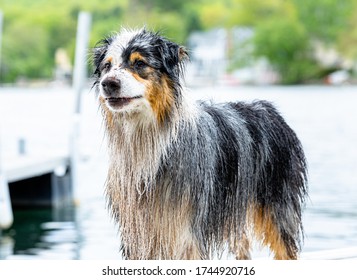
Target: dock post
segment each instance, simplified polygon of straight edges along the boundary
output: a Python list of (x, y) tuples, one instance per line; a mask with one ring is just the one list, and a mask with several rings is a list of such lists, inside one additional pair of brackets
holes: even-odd
[(1, 57), (2, 53), (2, 41), (3, 25), (3, 13), (0, 9), (0, 78), (1, 76), (1, 61), (2, 55)]
[(0, 125), (0, 230), (8, 228), (12, 225), (13, 221), (13, 216), (11, 202), (8, 183), (6, 179), (5, 172), (3, 167), (2, 148), (2, 142), (1, 123)]
[(78, 18), (77, 32), (75, 56), (75, 60), (73, 76), (73, 89), (75, 94), (74, 109), (70, 145), (70, 160), (73, 196), (74, 202), (75, 204), (79, 203), (78, 190), (78, 164), (80, 159), (79, 146), (80, 123), (81, 109), (81, 92), (85, 86), (87, 75), (87, 59), (89, 40), (91, 21), (91, 15), (87, 12), (80, 12)]
[(2, 11), (0, 9), (0, 79), (1, 77), (1, 53), (2, 47), (1, 49), (2, 45), (2, 28), (4, 19), (4, 15)]
[(4, 173), (0, 171), (0, 230), (8, 228), (12, 225), (13, 221), (13, 215), (12, 211), (11, 200), (10, 198), (8, 184), (5, 178)]

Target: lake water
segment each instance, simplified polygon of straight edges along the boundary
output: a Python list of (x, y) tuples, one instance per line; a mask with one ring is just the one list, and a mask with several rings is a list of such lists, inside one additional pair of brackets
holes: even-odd
[[(217, 87), (192, 89), (189, 94), (195, 99), (211, 99), (221, 102), (226, 101), (264, 99), (271, 101), (275, 104), (302, 141), (309, 164), (309, 197), (304, 214), (305, 239), (303, 252), (357, 246), (357, 110), (357, 87), (351, 86), (334, 87), (316, 86), (304, 86), (288, 87), (272, 86), (270, 87)], [(18, 210), (14, 211), (15, 223), (11, 228), (3, 232), (0, 238), (0, 259), (121, 259), (116, 227), (110, 218), (105, 204), (104, 191), (104, 183), (107, 165), (106, 150), (101, 127), (101, 116), (94, 98), (94, 93), (89, 91), (82, 94), (82, 110), (80, 138), (80, 152), (83, 157), (79, 169), (79, 182), (77, 188), (80, 204), (74, 208), (58, 209)], [(0, 154), (6, 165), (6, 159), (18, 155), (18, 139), (26, 139), (25, 151), (29, 154), (36, 154), (68, 150), (74, 104), (74, 96), (69, 89), (10, 89), (0, 88)], [(259, 250), (255, 255), (260, 256)]]

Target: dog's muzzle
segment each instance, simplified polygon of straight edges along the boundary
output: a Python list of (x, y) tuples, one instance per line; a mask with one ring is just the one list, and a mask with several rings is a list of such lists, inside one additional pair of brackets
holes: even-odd
[(135, 99), (138, 99), (142, 97), (141, 95), (139, 96), (124, 96), (126, 95), (123, 91), (123, 86), (121, 81), (120, 80), (113, 77), (107, 77), (99, 84), (101, 84), (103, 97), (104, 97), (109, 108), (116, 110), (121, 109)]

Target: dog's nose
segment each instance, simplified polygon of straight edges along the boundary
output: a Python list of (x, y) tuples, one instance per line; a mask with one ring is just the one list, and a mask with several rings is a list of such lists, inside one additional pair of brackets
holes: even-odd
[(112, 78), (107, 78), (101, 82), (102, 87), (104, 91), (107, 96), (111, 97), (114, 95), (118, 95), (120, 90), (121, 86), (120, 80), (119, 80)]

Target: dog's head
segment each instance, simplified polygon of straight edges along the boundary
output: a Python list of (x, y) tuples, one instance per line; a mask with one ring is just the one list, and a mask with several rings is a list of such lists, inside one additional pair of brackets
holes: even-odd
[(119, 33), (109, 38), (102, 40), (99, 45), (95, 48), (93, 57), (95, 69), (94, 75), (96, 80), (95, 85), (99, 94), (99, 98), (101, 105), (113, 112), (128, 114), (142, 112), (146, 113), (151, 112), (159, 121), (163, 121), (177, 101), (180, 93), (180, 78), (182, 70), (182, 65), (188, 56), (184, 48), (164, 38), (157, 33), (155, 33), (143, 29), (136, 31), (123, 30)]

